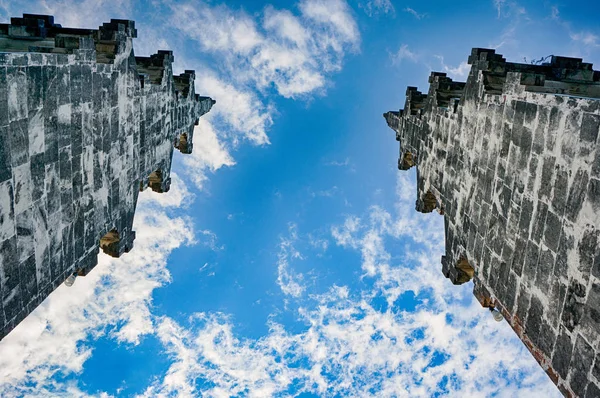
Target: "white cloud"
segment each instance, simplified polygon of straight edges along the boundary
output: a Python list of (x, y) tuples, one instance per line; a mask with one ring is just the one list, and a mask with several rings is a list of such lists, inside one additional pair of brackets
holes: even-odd
[(253, 18), (242, 11), (236, 11), (224, 6), (212, 7), (207, 4), (173, 4), (171, 9), (178, 26), (185, 27), (181, 33), (196, 41), (204, 51), (211, 52), (222, 60), (223, 70), (232, 81), (262, 91), (274, 86), (279, 95), (289, 98), (303, 96), (325, 87), (325, 73), (341, 69), (341, 59), (347, 50), (355, 51), (360, 41), (360, 34), (346, 2), (339, 0), (330, 1), (304, 0), (298, 4), (300, 15), (295, 15), (287, 10), (278, 10), (270, 6), (266, 7), (260, 24), (256, 23)]
[(219, 139), (215, 130), (211, 122), (205, 118), (201, 118), (199, 124), (195, 129), (193, 137), (193, 143), (194, 147), (192, 153), (187, 155), (183, 156), (183, 162), (186, 168), (186, 175), (189, 176), (198, 188), (202, 188), (204, 183), (208, 178), (207, 171), (214, 173), (222, 167), (235, 165), (235, 162), (224, 145)]
[(497, 11), (498, 19), (503, 18), (509, 18), (517, 19), (520, 17), (525, 17), (527, 20), (527, 12), (525, 8), (515, 1), (499, 0), (493, 0), (493, 4)]
[(446, 64), (443, 56), (439, 55), (434, 55), (439, 61), (441, 65), (442, 70), (451, 78), (458, 81), (465, 81), (472, 67), (465, 61), (461, 62), (458, 66), (454, 67)]
[(297, 227), (295, 224), (290, 224), (288, 228), (288, 236), (280, 238), (279, 250), (277, 264), (277, 283), (284, 294), (297, 298), (301, 296), (305, 289), (305, 288), (302, 284), (304, 276), (300, 273), (295, 272), (290, 266), (290, 260), (301, 260), (302, 258), (300, 252), (295, 249), (294, 244), (298, 240)]
[[(245, 137), (251, 142), (258, 145), (268, 144), (269, 142), (266, 131), (272, 124), (271, 110), (265, 106), (252, 90), (244, 88), (239, 88), (207, 71), (207, 73), (200, 73), (196, 80), (200, 92), (213, 97), (217, 102), (205, 118), (215, 122), (224, 137), (233, 138), (235, 145), (237, 141), (236, 133)], [(210, 135), (216, 137), (216, 132), (214, 128)], [(211, 142), (216, 141), (212, 137)], [(224, 153), (220, 158), (224, 157)]]
[(413, 8), (408, 7), (404, 9), (404, 11), (412, 15), (417, 19), (419, 20), (424, 18), (428, 15), (425, 13), (420, 13), (413, 9)]
[(334, 161), (336, 160), (330, 161), (325, 163), (326, 166), (330, 166), (343, 167), (349, 166), (350, 162), (350, 158), (346, 158), (342, 161)]
[(132, 14), (133, 6), (132, 0), (126, 0), (118, 2), (114, 2), (102, 1), (101, 6), (97, 0), (39, 0), (35, 5), (29, 2), (25, 7), (14, 4), (12, 8), (10, 4), (19, 2), (10, 2), (6, 8), (11, 8), (7, 11), (13, 16), (18, 16), (22, 12), (29, 12), (39, 14), (53, 15), (56, 17), (55, 22), (67, 27), (88, 28), (96, 29), (103, 23), (108, 21), (112, 18), (117, 18), (128, 19), (127, 16)]
[(598, 40), (599, 38), (598, 36), (588, 31), (584, 31), (582, 32), (574, 33), (570, 33), (570, 37), (572, 40), (580, 42), (584, 44), (584, 45), (596, 47), (600, 46), (600, 44)]
[(324, 190), (314, 191), (311, 189), (309, 189), (309, 194), (312, 198), (321, 197), (326, 197), (330, 198), (335, 196), (340, 190), (337, 186), (333, 186), (333, 187)]
[[(473, 300), (469, 306), (436, 304), (422, 307), (414, 313), (375, 310), (367, 297), (352, 296), (347, 287), (333, 286), (328, 292), (315, 298), (313, 309), (300, 309), (299, 315), (309, 327), (304, 332), (292, 333), (276, 322), (269, 323), (269, 333), (258, 340), (247, 340), (236, 337), (232, 318), (219, 314), (198, 313), (185, 327), (168, 318), (163, 318), (158, 329), (158, 335), (174, 361), (165, 376), (153, 383), (145, 392), (144, 396), (171, 395), (196, 396), (271, 396), (291, 391), (294, 395), (304, 392), (325, 396), (431, 396), (437, 393), (466, 396), (487, 396), (499, 393), (503, 396), (529, 395), (559, 396), (558, 392), (507, 326), (495, 323)], [(523, 378), (521, 373), (538, 370), (535, 377)], [(438, 355), (442, 359), (436, 364), (431, 364)]]
[(389, 55), (392, 61), (392, 64), (398, 64), (407, 59), (414, 62), (418, 60), (418, 54), (410, 50), (407, 44), (402, 44), (398, 50), (394, 53)]
[[(600, 36), (588, 30), (581, 30), (577, 31), (573, 29), (572, 24), (561, 17), (558, 7), (552, 5), (550, 18), (556, 23), (564, 29), (575, 45), (581, 45), (581, 51), (579, 52), (590, 53), (590, 50), (597, 50), (600, 46)], [(580, 56), (578, 53), (576, 56)], [(573, 50), (578, 51), (575, 49), (571, 49)]]
[(176, 173), (171, 172), (170, 176), (171, 180), (171, 185), (168, 193), (147, 195), (140, 195), (139, 198), (138, 205), (140, 206), (156, 204), (165, 208), (171, 207), (180, 208), (187, 208), (193, 202), (195, 197), (194, 194), (190, 193), (184, 181)]
[(498, 18), (500, 18), (503, 8), (506, 3), (506, 0), (493, 0), (494, 6), (496, 9), (498, 14)]
[(359, 7), (364, 9), (366, 14), (371, 17), (380, 13), (387, 14), (395, 14), (395, 9), (393, 5), (390, 0), (368, 0), (365, 5), (359, 3)]

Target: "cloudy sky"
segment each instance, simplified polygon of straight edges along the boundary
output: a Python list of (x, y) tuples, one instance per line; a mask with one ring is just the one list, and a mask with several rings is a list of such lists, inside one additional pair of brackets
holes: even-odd
[(148, 190), (141, 194), (135, 221), (137, 236), (134, 250), (117, 260), (100, 255), (98, 268), (70, 288), (60, 287), (0, 344), (0, 396), (338, 396), (560, 396), (553, 385), (505, 322), (498, 323), (473, 300), (471, 283), (456, 288), (443, 278), (439, 261), (444, 250), (442, 217), (414, 212), (415, 173), (397, 171), (398, 146), (381, 113), (402, 108), (407, 84), (426, 89), (430, 70), (444, 71), (456, 79), (465, 79), (469, 69), (465, 61), (472, 47), (494, 47), (510, 61), (529, 62), (551, 54), (581, 57), (600, 64), (600, 30), (596, 22), (600, 7), (597, 1), (580, 1), (576, 7), (565, 1), (445, 1), (339, 0), (261, 1), (89, 0), (0, 0), (0, 15), (3, 22), (24, 12), (52, 14), (64, 26), (93, 28), (112, 18), (135, 19), (139, 34), (133, 45), (138, 56), (169, 48), (175, 51), (176, 73), (188, 68), (197, 70), (197, 91), (218, 101), (196, 130), (193, 155), (175, 154), (171, 192), (160, 195)]

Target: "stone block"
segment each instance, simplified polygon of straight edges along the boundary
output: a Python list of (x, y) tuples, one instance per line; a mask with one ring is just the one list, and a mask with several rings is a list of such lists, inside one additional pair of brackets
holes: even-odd
[(595, 358), (594, 366), (592, 368), (592, 375), (597, 379), (595, 380), (600, 380), (600, 353), (598, 353)]
[(521, 238), (517, 238), (515, 245), (515, 248), (512, 261), (511, 268), (518, 276), (521, 276), (525, 262), (525, 259), (527, 243)]
[(553, 156), (545, 156), (544, 158), (542, 172), (540, 187), (538, 193), (539, 199), (544, 199), (549, 197), (552, 189), (552, 178), (553, 178), (556, 161), (556, 158)]
[(512, 144), (516, 146), (520, 146), (522, 137), (523, 124), (525, 120), (525, 114), (527, 103), (523, 101), (516, 101), (515, 114), (513, 121), (511, 136), (511, 140)]
[(549, 114), (550, 112), (548, 108), (544, 106), (538, 106), (538, 123), (535, 130), (532, 148), (532, 151), (540, 156), (544, 152), (545, 136), (546, 131), (548, 124)]
[(600, 284), (594, 283), (588, 293), (584, 309), (584, 315), (582, 321), (582, 333), (592, 341), (596, 340), (600, 332)]
[(557, 107), (552, 107), (550, 111), (548, 128), (548, 132), (546, 136), (545, 146), (547, 151), (552, 152), (554, 149), (556, 142), (556, 140), (561, 128), (561, 121), (564, 117), (563, 112)]
[[(19, 267), (18, 269), (19, 262), (17, 246), (17, 237), (15, 235), (10, 238), (0, 242), (0, 257), (2, 260), (0, 263), (3, 273), (2, 288), (2, 300), (5, 304), (13, 294), (18, 294), (15, 290), (19, 284)], [(10, 316), (6, 315), (9, 320), (15, 315)]]
[(553, 328), (557, 329), (560, 323), (561, 319), (562, 311), (567, 290), (567, 285), (563, 283), (560, 279), (555, 277), (551, 277), (551, 290), (548, 296), (549, 301), (548, 310), (546, 313), (548, 321)]
[(12, 176), (11, 156), (10, 147), (9, 132), (7, 127), (0, 127), (0, 183), (9, 180)]
[(552, 197), (552, 208), (554, 213), (560, 217), (564, 214), (564, 210), (567, 202), (568, 192), (568, 171), (561, 167), (557, 169), (553, 186)]
[(34, 237), (33, 239), (34, 229), (32, 209), (29, 208), (24, 211), (16, 215), (17, 248), (19, 263), (23, 263), (30, 257), (34, 255)]
[(58, 130), (59, 132), (58, 121), (57, 116), (46, 116), (44, 119), (44, 129), (45, 161), (47, 163), (52, 163), (58, 161), (59, 151)]
[(0, 242), (6, 241), (6, 240), (15, 235), (16, 231), (13, 200), (14, 202), (13, 186), (12, 181), (9, 180), (4, 182), (0, 183)]
[(502, 302), (509, 313), (514, 313), (515, 303), (516, 303), (519, 285), (517, 278), (513, 271), (508, 274), (508, 279), (506, 283), (506, 287), (503, 298), (502, 297)]
[(562, 228), (562, 223), (560, 218), (555, 214), (549, 211), (547, 213), (544, 231), (544, 242), (546, 246), (554, 252), (558, 250), (559, 241)]
[(537, 268), (540, 249), (532, 240), (527, 243), (526, 254), (524, 261), (524, 265), (522, 273), (523, 281), (528, 285), (526, 286), (530, 286), (534, 283)]
[(581, 128), (579, 136), (580, 140), (586, 143), (588, 143), (583, 145), (587, 145), (595, 143), (597, 139), (600, 126), (600, 115), (597, 115), (588, 113), (584, 113), (583, 118), (581, 124)]
[(17, 167), (13, 167), (14, 210), (16, 214), (23, 212), (28, 209), (32, 201), (32, 186), (30, 164), (26, 163)]
[(518, 320), (520, 324), (524, 326), (526, 321), (530, 303), (531, 295), (528, 288), (523, 284), (519, 284), (519, 293), (517, 299), (517, 306), (516, 315)]
[(4, 127), (8, 126), (9, 122), (8, 103), (8, 95), (7, 76), (5, 67), (0, 67), (0, 127)]
[(29, 66), (27, 69), (27, 103), (29, 112), (41, 108), (43, 101), (43, 89), (44, 85), (43, 78), (42, 66)]
[(561, 327), (560, 333), (557, 338), (552, 358), (552, 366), (557, 373), (562, 377), (560, 378), (566, 379), (570, 368), (571, 358), (573, 350), (573, 344), (569, 336), (563, 327)]
[(22, 295), (23, 304), (25, 305), (38, 296), (38, 287), (37, 278), (36, 263), (35, 256), (32, 255), (24, 261), (19, 265), (20, 280), (20, 284), (22, 291), (23, 297)]
[(505, 159), (508, 157), (511, 140), (512, 132), (511, 134), (512, 127), (511, 125), (505, 122), (502, 129), (503, 132), (501, 146), (499, 153), (499, 155), (501, 159)]
[(542, 249), (540, 252), (536, 273), (535, 284), (540, 290), (544, 292), (548, 292), (550, 288), (550, 279), (553, 275), (554, 263), (554, 253), (551, 251)]
[(540, 330), (542, 326), (542, 320), (544, 313), (544, 308), (542, 303), (539, 298), (532, 294), (531, 299), (529, 310), (527, 314), (527, 318), (525, 322), (525, 331), (527, 335), (532, 336), (537, 336), (540, 334)]
[(587, 192), (587, 187), (589, 178), (587, 170), (581, 169), (580, 167), (576, 174), (571, 185), (567, 202), (565, 215), (571, 222), (575, 222), (580, 211)]
[(595, 258), (600, 252), (599, 239), (600, 241), (600, 230), (589, 224), (584, 231), (581, 241), (578, 244), (578, 248), (579, 260), (578, 269), (585, 278), (588, 278), (593, 266)]
[(33, 155), (30, 160), (30, 169), (32, 192), (32, 199), (34, 202), (40, 199), (44, 193), (45, 180), (45, 157), (44, 153), (38, 153), (40, 154)]
[(543, 352), (546, 357), (551, 358), (557, 337), (553, 329), (546, 321), (542, 321), (541, 325), (540, 332), (532, 337), (534, 338), (534, 342), (539, 349)]
[(55, 163), (46, 164), (45, 169), (45, 188), (48, 214), (56, 213), (60, 208), (60, 200), (59, 167), (58, 162), (53, 162)]
[(592, 166), (591, 175), (596, 178), (600, 178), (600, 149), (597, 148), (595, 151), (594, 161), (593, 159)]
[(594, 359), (594, 350), (581, 336), (577, 336), (572, 356), (569, 374), (569, 384), (572, 390), (579, 396), (584, 396), (586, 387), (589, 379), (588, 374)]
[(571, 281), (567, 293), (562, 313), (562, 324), (571, 332), (579, 325), (583, 316), (584, 310), (585, 287), (576, 281)]
[(9, 121), (13, 122), (19, 120), (26, 119), (28, 115), (27, 104), (27, 91), (23, 88), (27, 88), (27, 83), (26, 68), (22, 67), (6, 67), (7, 79), (8, 111)]
[(600, 389), (595, 383), (591, 382), (587, 386), (585, 398), (593, 398), (600, 397)]
[(9, 143), (11, 155), (11, 163), (13, 167), (20, 166), (29, 161), (29, 142), (28, 123), (27, 119), (20, 119), (11, 121), (8, 129), (9, 137)]
[(537, 207), (535, 211), (534, 219), (533, 223), (530, 237), (532, 241), (533, 241), (537, 244), (539, 244), (541, 240), (548, 210), (548, 206), (542, 201), (537, 201)]
[(588, 185), (588, 191), (586, 200), (588, 201), (591, 206), (595, 214), (600, 214), (600, 180), (595, 178), (591, 178)]

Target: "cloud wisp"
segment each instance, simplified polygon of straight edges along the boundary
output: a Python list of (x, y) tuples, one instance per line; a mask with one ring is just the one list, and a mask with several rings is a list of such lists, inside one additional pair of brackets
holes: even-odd
[(397, 65), (401, 63), (405, 60), (409, 60), (410, 61), (415, 62), (419, 59), (419, 55), (411, 50), (409, 48), (408, 44), (402, 44), (395, 53), (390, 53), (390, 58), (393, 65)]
[(371, 17), (381, 14), (389, 14), (393, 16), (395, 13), (395, 8), (390, 0), (368, 0), (365, 4), (359, 3), (359, 7), (363, 9), (368, 16)]
[(418, 20), (420, 20), (428, 16), (427, 15), (426, 13), (420, 13), (418, 12), (412, 8), (408, 7), (407, 6), (404, 10), (404, 12), (411, 14), (415, 18)]

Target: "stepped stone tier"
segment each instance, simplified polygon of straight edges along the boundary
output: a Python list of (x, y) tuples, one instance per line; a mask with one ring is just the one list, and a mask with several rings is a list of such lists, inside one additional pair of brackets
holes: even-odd
[(404, 170), (416, 165), (418, 193), (415, 210), (426, 213), (436, 210), (444, 217), (446, 245), (441, 271), (454, 285), (473, 280), (475, 295), (483, 306), (500, 311), (519, 337), (565, 396), (600, 397), (600, 72), (592, 70), (592, 65), (575, 58), (553, 57), (549, 63), (534, 65), (510, 63), (490, 49), (473, 49), (469, 62), (471, 69), (466, 82), (455, 82), (443, 73), (431, 73), (429, 93), (424, 94), (408, 86), (404, 110), (384, 113), (384, 117), (400, 142), (399, 169)]
[(172, 51), (161, 51), (149, 57), (134, 57), (132, 42), (137, 33), (133, 21), (112, 20), (95, 30), (64, 28), (55, 23), (52, 16), (24, 14), (22, 18), (12, 18), (11, 23), (0, 25), (0, 339), (9, 332), (59, 285), (74, 274), (84, 276), (96, 266), (99, 249), (116, 258), (132, 249), (135, 237), (132, 225), (139, 192), (149, 187), (156, 192), (169, 191), (171, 162), (174, 148), (186, 154), (191, 152), (194, 127), (202, 115), (208, 112), (215, 101), (194, 93), (195, 71), (188, 70), (177, 76), (172, 75)]

